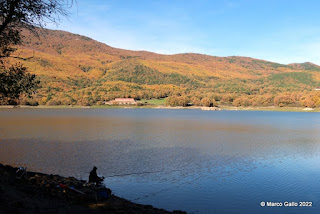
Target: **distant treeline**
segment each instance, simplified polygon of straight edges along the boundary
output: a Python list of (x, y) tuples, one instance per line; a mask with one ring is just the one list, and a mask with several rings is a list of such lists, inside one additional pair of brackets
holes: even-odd
[(165, 105), (170, 106), (203, 106), (212, 107), (222, 105), (227, 105), (239, 107), (245, 107), (254, 106), (259, 107), (267, 106), (290, 107), (308, 107), (312, 108), (316, 107), (320, 107), (320, 91), (290, 92), (279, 93), (274, 95), (270, 95), (266, 94), (262, 95), (253, 95), (230, 93), (202, 93), (198, 91), (188, 91), (188, 92), (181, 90), (180, 92), (167, 90), (154, 91), (150, 90), (146, 91), (140, 91), (129, 93), (125, 93), (121, 91), (117, 93), (109, 93), (105, 96), (102, 96), (97, 93), (91, 93), (84, 90), (78, 93), (77, 93), (72, 96), (65, 94), (65, 97), (60, 98), (52, 94), (42, 97), (38, 96), (30, 97), (24, 96), (20, 98), (19, 103), (21, 105), (50, 105), (48, 106), (57, 105), (81, 105), (85, 106), (96, 105), (103, 105), (105, 101), (112, 100), (116, 98), (123, 97), (133, 98), (137, 100), (146, 99), (156, 99), (165, 98)]

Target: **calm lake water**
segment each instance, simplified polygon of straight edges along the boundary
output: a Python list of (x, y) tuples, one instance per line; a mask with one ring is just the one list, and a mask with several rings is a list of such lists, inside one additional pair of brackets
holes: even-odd
[[(98, 174), (105, 176), (105, 183), (117, 195), (138, 203), (147, 204), (170, 210), (179, 209), (194, 213), (320, 213), (320, 113), (224, 111), (178, 110), (141, 109), (0, 109), (0, 162), (16, 166), (27, 166), (29, 170), (87, 179), (88, 174), (94, 165), (98, 167)], [(261, 207), (259, 202), (313, 202), (312, 207)]]

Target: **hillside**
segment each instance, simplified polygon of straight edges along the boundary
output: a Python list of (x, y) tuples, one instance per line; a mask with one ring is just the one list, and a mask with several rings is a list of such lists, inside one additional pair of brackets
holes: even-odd
[[(302, 100), (311, 99), (314, 104), (310, 106), (320, 104), (315, 96), (319, 95), (313, 89), (320, 87), (320, 66), (311, 63), (293, 64), (285, 65), (252, 58), (235, 56), (227, 57), (218, 57), (192, 53), (169, 55), (165, 55), (144, 51), (133, 51), (114, 48), (86, 37), (62, 31), (44, 30), (38, 30), (39, 38), (27, 32), (24, 32), (24, 43), (14, 54), (26, 60), (12, 59), (11, 63), (19, 61), (40, 78), (41, 86), (33, 100), (41, 104), (53, 105), (62, 104), (66, 105), (73, 104), (89, 105), (98, 103), (118, 97), (133, 97), (137, 99), (157, 98), (170, 96), (175, 100), (181, 101), (183, 105), (187, 102), (197, 105), (204, 105), (204, 98), (209, 99), (211, 104), (215, 102), (227, 104), (242, 105), (305, 105)], [(277, 103), (275, 99), (280, 96), (285, 96), (289, 101)], [(171, 105), (177, 105), (181, 103), (172, 101)], [(23, 103), (31, 99), (24, 98)]]

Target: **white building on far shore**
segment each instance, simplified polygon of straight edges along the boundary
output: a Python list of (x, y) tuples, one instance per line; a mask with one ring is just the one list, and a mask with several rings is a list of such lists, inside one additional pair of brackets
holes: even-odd
[(105, 103), (105, 104), (114, 105), (134, 105), (138, 103), (132, 98), (116, 98), (116, 99), (106, 102)]

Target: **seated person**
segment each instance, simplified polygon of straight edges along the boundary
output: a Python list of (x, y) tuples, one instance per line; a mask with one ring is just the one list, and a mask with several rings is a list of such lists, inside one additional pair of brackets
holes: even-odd
[(96, 183), (96, 185), (100, 185), (101, 181), (105, 180), (104, 179), (102, 176), (102, 178), (98, 177), (97, 172), (97, 167), (94, 166), (93, 170), (90, 172), (89, 179), (89, 183)]

